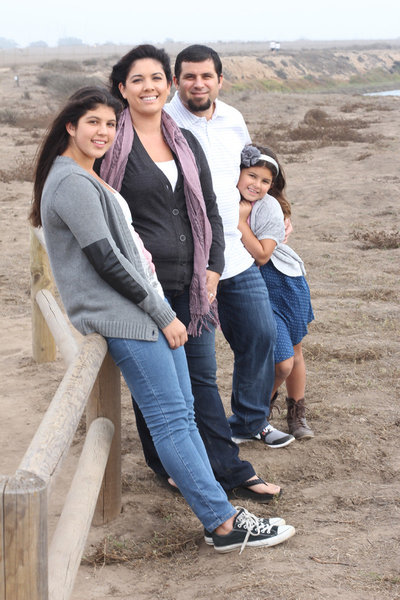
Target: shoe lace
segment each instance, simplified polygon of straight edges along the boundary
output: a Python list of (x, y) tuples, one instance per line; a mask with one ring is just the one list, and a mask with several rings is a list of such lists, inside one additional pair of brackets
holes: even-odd
[(268, 424), (262, 431), (263, 434), (266, 435), (276, 430), (271, 424)]
[(269, 533), (272, 526), (265, 519), (259, 518), (242, 507), (234, 507), (238, 510), (241, 510), (236, 519), (236, 527), (245, 529), (247, 531), (240, 550), (239, 554), (241, 554), (247, 544), (248, 539), (251, 534), (259, 535), (261, 533)]

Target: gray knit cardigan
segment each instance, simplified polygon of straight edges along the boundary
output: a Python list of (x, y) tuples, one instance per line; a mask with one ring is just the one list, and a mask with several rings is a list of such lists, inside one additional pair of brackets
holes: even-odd
[(175, 313), (146, 278), (139, 253), (117, 200), (100, 182), (83, 169), (71, 158), (60, 156), (55, 160), (45, 184), (41, 201), (41, 215), (44, 233), (51, 266), (59, 292), (67, 313), (73, 325), (84, 335), (97, 332), (104, 336), (153, 341), (158, 338), (159, 330), (168, 325), (175, 317)]

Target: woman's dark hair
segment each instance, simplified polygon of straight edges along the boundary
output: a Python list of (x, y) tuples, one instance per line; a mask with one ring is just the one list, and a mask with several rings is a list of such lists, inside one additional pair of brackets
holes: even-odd
[(122, 97), (119, 88), (119, 84), (121, 83), (125, 86), (128, 74), (132, 66), (137, 60), (149, 58), (157, 61), (161, 64), (168, 83), (172, 84), (172, 73), (169, 56), (164, 49), (159, 49), (152, 45), (148, 44), (142, 44), (132, 49), (125, 55), (113, 66), (110, 78), (110, 90), (114, 97), (123, 102), (126, 107), (128, 104), (127, 100)]
[(107, 89), (98, 87), (85, 87), (76, 91), (69, 99), (66, 105), (50, 126), (40, 147), (37, 155), (34, 178), (33, 200), (29, 218), (31, 224), (35, 227), (41, 226), (40, 204), (44, 185), (50, 170), (56, 157), (63, 154), (67, 148), (69, 143), (69, 135), (66, 128), (67, 123), (76, 124), (82, 116), (99, 105), (105, 105), (113, 109), (117, 119), (122, 109), (121, 103), (113, 97)]
[[(273, 176), (273, 181), (268, 193), (269, 194), (277, 199), (282, 209), (285, 218), (291, 217), (291, 204), (286, 198), (284, 190), (286, 183), (285, 175), (281, 165), (275, 153), (270, 148), (252, 143), (251, 146), (257, 148), (261, 154), (269, 156), (275, 160), (279, 166), (279, 174), (274, 164), (262, 159), (251, 165), (253, 166), (269, 168)], [(242, 164), (241, 169), (247, 167)]]
[(182, 62), (193, 62), (195, 63), (202, 62), (208, 59), (212, 59), (219, 80), (222, 74), (222, 62), (217, 52), (208, 46), (198, 44), (194, 44), (186, 48), (179, 53), (176, 58), (174, 70), (176, 79), (179, 81), (181, 72)]

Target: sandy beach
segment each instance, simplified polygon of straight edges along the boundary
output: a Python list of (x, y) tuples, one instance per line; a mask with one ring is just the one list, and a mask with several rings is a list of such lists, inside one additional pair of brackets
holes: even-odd
[[(230, 56), (225, 60), (230, 77), (222, 98), (242, 111), (254, 140), (274, 147), (285, 167), (295, 227), (289, 243), (304, 259), (316, 318), (304, 343), (308, 375), (307, 390), (308, 418), (316, 438), (273, 451), (256, 442), (241, 445), (241, 455), (252, 462), (261, 476), (284, 487), (280, 501), (260, 508), (250, 501), (236, 502), (262, 516), (280, 516), (296, 527), (297, 535), (288, 542), (271, 549), (251, 549), (219, 557), (203, 540), (201, 527), (182, 499), (160, 487), (144, 461), (127, 390), (123, 388), (122, 440), (123, 508), (120, 518), (103, 528), (92, 528), (72, 597), (76, 600), (132, 599), (139, 600), (208, 600), (215, 598), (234, 600), (336, 600), (339, 596), (347, 600), (393, 600), (400, 597), (399, 545), (400, 541), (400, 461), (399, 354), (400, 350), (399, 279), (400, 252), (399, 211), (400, 97), (369, 96), (347, 91), (286, 93), (266, 91), (256, 85), (236, 85), (238, 73), (250, 73), (255, 57)], [(38, 63), (18, 65), (20, 85), (13, 83), (14, 65), (0, 68), (0, 88), (2, 93), (0, 163), (0, 317), (2, 336), (0, 355), (1, 449), (0, 474), (13, 474), (65, 372), (63, 361), (38, 365), (32, 360), (31, 343), (28, 211), (32, 192), (31, 163), (50, 115), (58, 108), (60, 97), (42, 77), (58, 71)], [(50, 502), (50, 533), (53, 529), (82, 445), (85, 426), (81, 425)], [(220, 390), (229, 415), (232, 353), (220, 333), (217, 348)], [(90, 65), (79, 63), (75, 79), (91, 72), (104, 81), (113, 58)], [(279, 429), (286, 429), (283, 389), (272, 422)], [(369, 54), (363, 50), (342, 48), (343, 63), (358, 63), (353, 53)], [(286, 65), (303, 64), (300, 50)], [(400, 59), (400, 50), (390, 48), (392, 65)]]

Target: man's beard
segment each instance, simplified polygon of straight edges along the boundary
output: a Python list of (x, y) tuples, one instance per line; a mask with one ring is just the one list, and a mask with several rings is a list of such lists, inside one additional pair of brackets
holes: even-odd
[(204, 103), (200, 105), (195, 103), (193, 100), (189, 99), (187, 103), (188, 109), (192, 112), (194, 113), (199, 112), (203, 112), (209, 109), (210, 108), (212, 103), (210, 99), (207, 99)]

